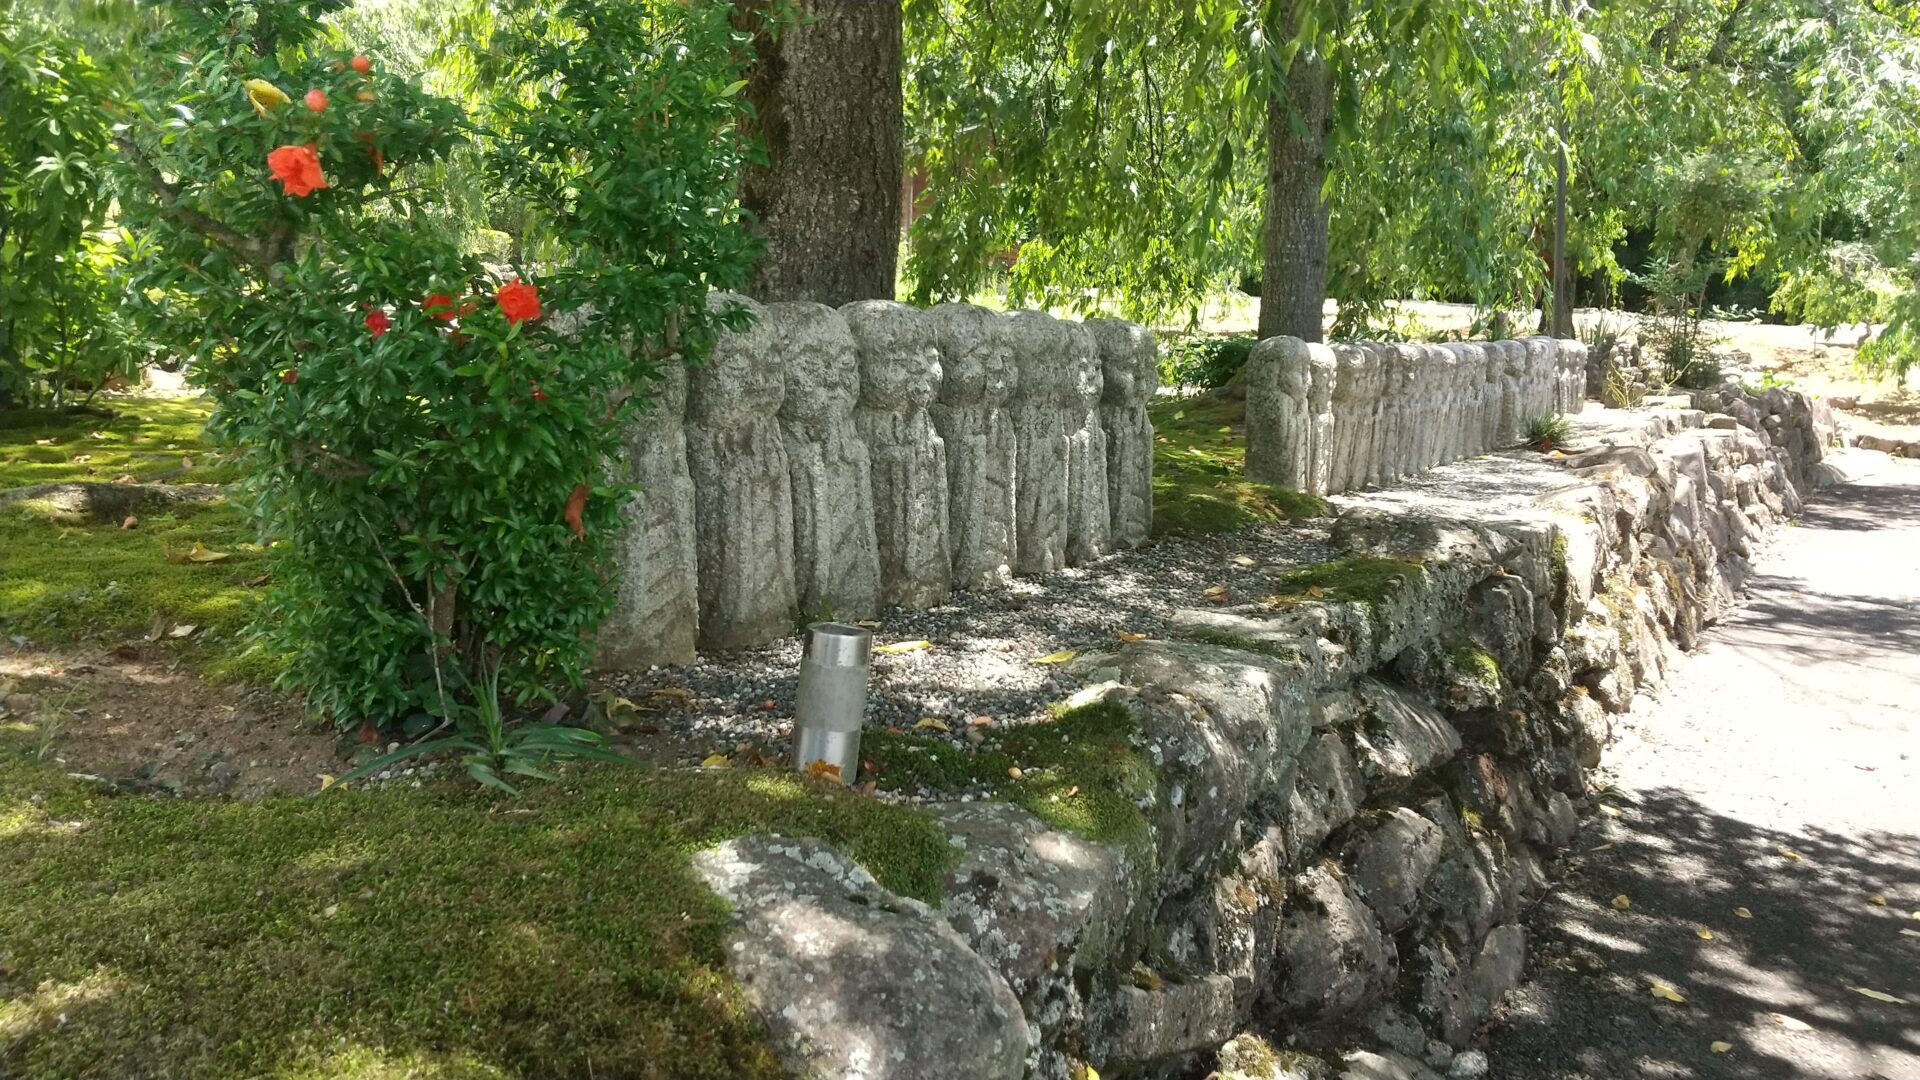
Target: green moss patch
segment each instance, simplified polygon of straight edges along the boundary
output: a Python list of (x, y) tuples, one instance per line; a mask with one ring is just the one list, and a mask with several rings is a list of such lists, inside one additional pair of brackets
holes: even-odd
[(1425, 575), (1425, 567), (1418, 561), (1355, 555), (1323, 563), (1289, 569), (1280, 575), (1274, 600), (1281, 603), (1316, 600), (1377, 604)]
[(1174, 400), (1157, 403), (1148, 409), (1155, 429), (1154, 530), (1156, 534), (1197, 534), (1230, 531), (1259, 523), (1331, 515), (1331, 505), (1319, 497), (1249, 480), (1244, 476), (1245, 453), (1244, 402), (1209, 400)]
[(107, 415), (49, 410), (17, 410), (0, 413), (0, 489), (69, 481), (112, 481), (126, 475), (140, 481), (170, 480), (178, 482), (223, 483), (237, 479), (237, 472), (205, 438), (202, 429), (211, 411), (207, 404), (196, 399), (130, 399), (102, 406)]
[(886, 732), (868, 734), (862, 753), (877, 766), (879, 786), (891, 790), (925, 790), (954, 794), (986, 787), (996, 797), (1021, 806), (1051, 826), (1125, 848), (1138, 859), (1151, 857), (1149, 827), (1140, 803), (1151, 804), (1159, 785), (1153, 767), (1132, 745), (1139, 726), (1125, 704), (1107, 701), (1062, 711), (1050, 722), (1006, 728), (977, 750), (962, 749), (949, 742)]
[(21, 751), (0, 747), (0, 1065), (0, 1074), (31, 1080), (84, 1076), (275, 1077), (344, 1080), (587, 1076), (705, 1078), (773, 1077), (781, 1073), (723, 964), (726, 910), (690, 871), (691, 852), (748, 831), (821, 837), (849, 851), (891, 889), (932, 902), (954, 852), (927, 816), (783, 773), (748, 771), (686, 774), (596, 766), (502, 803), (463, 788), (339, 792), (250, 803), (108, 797), (29, 764)]

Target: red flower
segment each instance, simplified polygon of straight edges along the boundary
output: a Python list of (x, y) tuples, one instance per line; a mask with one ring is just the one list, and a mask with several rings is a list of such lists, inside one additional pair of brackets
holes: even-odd
[(540, 317), (541, 310), (537, 292), (534, 286), (515, 280), (501, 286), (496, 295), (497, 304), (511, 325)]
[(308, 91), (304, 98), (305, 105), (310, 110), (317, 113), (324, 111), (328, 105), (328, 98), (324, 91), (316, 88)]
[(433, 318), (445, 322), (451, 322), (459, 315), (454, 298), (446, 294), (436, 292), (426, 295), (422, 305), (424, 311)]
[(367, 313), (364, 321), (373, 338), (377, 339), (389, 330), (391, 325), (391, 320), (384, 310), (377, 308), (370, 308)]
[(291, 368), (282, 372), (280, 376), (281, 381), (290, 384), (297, 382), (298, 378), (297, 370)]
[(316, 149), (312, 144), (280, 146), (269, 153), (267, 163), (274, 178), (282, 182), (287, 195), (301, 197), (328, 186), (320, 165)]

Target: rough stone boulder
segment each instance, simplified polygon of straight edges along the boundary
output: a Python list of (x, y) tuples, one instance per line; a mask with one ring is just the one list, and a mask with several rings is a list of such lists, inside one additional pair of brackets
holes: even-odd
[(882, 889), (860, 866), (818, 841), (749, 836), (695, 855), (694, 869), (734, 909), (735, 931), (727, 945), (728, 966), (769, 1029), (786, 1066), (808, 1080), (879, 1080), (885, 1078), (940, 1080), (1017, 1080), (1023, 1075), (1031, 1037), (1018, 1000), (1004, 981), (961, 936), (923, 904)]

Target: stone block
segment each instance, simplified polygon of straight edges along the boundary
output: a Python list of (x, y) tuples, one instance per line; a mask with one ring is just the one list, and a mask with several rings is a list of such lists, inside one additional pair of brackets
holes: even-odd
[(1351, 819), (1364, 799), (1364, 782), (1345, 744), (1336, 733), (1324, 733), (1311, 739), (1300, 754), (1288, 803), (1286, 827), (1288, 857), (1293, 866), (1303, 865), (1334, 830)]
[(860, 397), (852, 418), (869, 456), (876, 548), (882, 601), (910, 610), (924, 609), (943, 602), (952, 590), (953, 568), (948, 519), (949, 481), (946, 449), (929, 412), (941, 384), (941, 362), (932, 324), (925, 312), (890, 301), (859, 301), (841, 308), (854, 341), (860, 372)]
[(785, 376), (785, 394), (778, 414), (790, 471), (794, 520), (794, 570), (798, 610), (804, 619), (868, 619), (878, 612), (881, 591), (869, 455), (852, 417), (859, 395), (860, 373), (855, 342), (844, 315), (820, 303), (795, 301), (768, 305), (765, 314), (775, 334), (775, 350)]
[(791, 632), (796, 604), (791, 473), (778, 416), (786, 388), (774, 330), (763, 307), (747, 298), (715, 292), (709, 306), (745, 306), (755, 317), (749, 329), (720, 335), (706, 364), (691, 373), (685, 437), (693, 486), (698, 546), (699, 643), (703, 649), (727, 649), (768, 642)]
[(1118, 987), (1107, 1001), (1096, 1026), (1099, 1033), (1094, 1049), (1103, 1063), (1141, 1064), (1218, 1046), (1235, 1032), (1238, 1022), (1231, 980), (1218, 975), (1182, 984), (1167, 984), (1155, 991), (1131, 986)]
[(1395, 967), (1394, 946), (1350, 886), (1325, 868), (1316, 867), (1296, 878), (1282, 925), (1280, 954), (1284, 973), (1279, 984), (1276, 1003), (1283, 1014), (1300, 1020), (1334, 1021), (1371, 1000), (1391, 984)]
[(1380, 920), (1390, 934), (1409, 924), (1419, 909), (1422, 891), (1438, 866), (1444, 847), (1444, 837), (1438, 826), (1407, 807), (1395, 807), (1372, 833), (1362, 842), (1356, 854), (1351, 873), (1355, 888)]

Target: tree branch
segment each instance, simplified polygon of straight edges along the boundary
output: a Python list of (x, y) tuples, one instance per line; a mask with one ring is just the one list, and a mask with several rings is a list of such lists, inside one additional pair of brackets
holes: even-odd
[(159, 171), (130, 138), (123, 135), (115, 138), (115, 143), (127, 156), (146, 185), (155, 195), (166, 212), (179, 223), (227, 251), (259, 272), (271, 283), (279, 284), (282, 276), (277, 267), (283, 247), (280, 236), (271, 241), (245, 235), (182, 202), (180, 189), (164, 180)]

